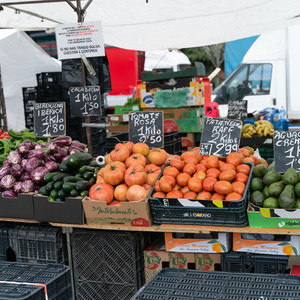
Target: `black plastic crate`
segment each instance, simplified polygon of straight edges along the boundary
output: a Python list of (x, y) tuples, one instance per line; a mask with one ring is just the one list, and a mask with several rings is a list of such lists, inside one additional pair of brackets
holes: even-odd
[[(251, 168), (248, 181), (246, 185), (245, 191), (242, 199), (235, 201), (222, 201), (222, 207), (220, 207), (220, 203), (218, 200), (218, 206), (211, 200), (194, 200), (170, 198), (171, 199), (159, 198), (151, 198), (155, 191), (153, 186), (148, 196), (150, 206), (152, 215), (153, 224), (179, 224), (202, 225), (221, 226), (242, 227), (248, 225), (247, 208), (250, 198), (250, 182), (254, 165), (253, 163), (243, 163), (250, 166)], [(165, 165), (157, 179), (158, 181), (163, 174), (164, 167), (169, 166), (169, 163)]]
[(24, 285), (4, 283), (0, 283), (0, 299), (6, 299), (27, 300), (38, 300), (45, 299), (45, 295), (44, 288), (42, 287), (30, 285)]
[(289, 256), (283, 255), (274, 255), (260, 254), (240, 252), (229, 252), (221, 255), (221, 259), (222, 271), (230, 272), (253, 273), (273, 274), (286, 273), (287, 269)]
[[(71, 279), (70, 268), (66, 266), (58, 264), (31, 264), (27, 263), (5, 262), (0, 262), (0, 281), (5, 281), (23, 283), (36, 283), (46, 285), (48, 299), (56, 300), (63, 299), (67, 300), (72, 298), (71, 291)], [(43, 286), (42, 288), (43, 296), (39, 298), (16, 298), (19, 299), (45, 299), (45, 294)], [(30, 287), (30, 285), (20, 284), (14, 286), (24, 287)], [(0, 291), (0, 299), (4, 299), (1, 296), (1, 288)], [(61, 298), (61, 294), (65, 296), (65, 298)], [(0, 288), (3, 287), (1, 283)]]
[(0, 223), (0, 261), (7, 261), (7, 251), (9, 247), (9, 229), (10, 227), (4, 223)]
[(148, 239), (145, 237), (146, 233), (138, 233), (110, 231), (87, 230), (75, 229), (72, 234), (71, 238), (72, 248), (72, 256), (74, 269), (75, 285), (77, 299), (93, 300), (96, 299), (106, 299), (123, 300), (130, 299), (145, 282), (144, 275), (144, 260), (143, 251), (148, 245)]
[(37, 99), (37, 87), (23, 87), (22, 90), (23, 97), (24, 103), (30, 101), (36, 101)]
[[(164, 150), (168, 153), (172, 155), (180, 155), (182, 154), (181, 141), (181, 133), (179, 132), (172, 132), (170, 133), (165, 133), (164, 136)], [(110, 135), (107, 139), (107, 150), (108, 152), (112, 151), (117, 143), (120, 143), (127, 142), (129, 138), (127, 132), (123, 133), (121, 133)]]
[(36, 263), (53, 263), (68, 264), (66, 236), (62, 232), (61, 228), (38, 225), (18, 225), (13, 228), (9, 229), (9, 242), (11, 247), (15, 254), (17, 262)]
[(63, 90), (61, 86), (38, 86), (37, 91), (37, 101), (38, 103), (51, 102), (64, 102), (63, 97)]
[(36, 74), (37, 82), (39, 86), (53, 86), (62, 85), (62, 72), (44, 72), (42, 73)]
[(221, 299), (236, 300), (245, 299), (249, 300), (260, 299), (276, 300), (291, 299), (300, 299), (300, 276), (276, 274), (250, 274), (236, 273), (216, 272), (189, 270), (183, 269), (165, 268), (160, 271), (142, 288), (138, 292), (131, 300), (154, 299), (162, 300), (167, 299), (189, 299), (198, 300), (202, 299), (211, 300)]

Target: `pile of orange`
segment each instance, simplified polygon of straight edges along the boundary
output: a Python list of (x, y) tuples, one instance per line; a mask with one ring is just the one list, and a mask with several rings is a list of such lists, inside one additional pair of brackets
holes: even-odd
[(155, 182), (153, 197), (179, 198), (209, 200), (224, 200), (229, 201), (242, 199), (248, 179), (249, 174), (251, 169), (249, 165), (243, 164), (248, 150), (243, 150), (244, 154), (235, 152), (230, 153), (226, 158), (219, 158), (215, 155), (207, 156), (203, 156), (199, 154), (199, 148), (194, 148), (193, 150), (183, 153), (179, 159), (172, 159), (169, 166), (165, 167), (161, 178)]

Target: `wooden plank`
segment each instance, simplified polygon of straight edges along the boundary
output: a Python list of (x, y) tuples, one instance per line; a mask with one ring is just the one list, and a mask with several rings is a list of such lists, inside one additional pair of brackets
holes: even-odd
[(0, 218), (0, 221), (14, 222), (29, 223), (40, 223), (40, 222), (35, 220), (29, 219), (23, 219), (7, 218)]

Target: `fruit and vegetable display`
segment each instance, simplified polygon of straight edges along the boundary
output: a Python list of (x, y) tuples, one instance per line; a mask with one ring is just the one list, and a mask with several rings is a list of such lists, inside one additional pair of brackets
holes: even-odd
[(260, 207), (269, 208), (280, 208), (287, 209), (300, 208), (300, 174), (296, 172), (295, 168), (289, 168), (283, 173), (275, 172), (275, 167), (274, 162), (267, 168), (262, 165), (258, 165), (254, 167), (253, 172), (253, 177), (250, 183), (251, 193), (251, 202), (255, 205)]
[(242, 130), (242, 137), (250, 138), (254, 136), (263, 137), (269, 136), (273, 136), (274, 132), (274, 128), (271, 122), (265, 120), (255, 121), (254, 125), (250, 124), (247, 124), (243, 125)]

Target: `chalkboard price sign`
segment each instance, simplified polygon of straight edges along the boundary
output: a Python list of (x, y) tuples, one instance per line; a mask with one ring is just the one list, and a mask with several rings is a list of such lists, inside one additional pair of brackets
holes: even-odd
[(247, 114), (248, 116), (247, 109), (247, 101), (245, 100), (229, 100), (228, 103), (228, 119), (232, 119), (245, 120), (247, 119)]
[(99, 116), (102, 115), (101, 107), (101, 103), (100, 86), (87, 86), (85, 87), (73, 87), (69, 88), (71, 115), (74, 117)]
[(66, 131), (65, 120), (65, 102), (50, 102), (48, 103), (35, 103), (34, 108), (34, 130), (35, 136), (58, 136), (65, 135)]
[(291, 167), (296, 169), (296, 171), (300, 171), (300, 132), (296, 131), (279, 131), (274, 133), (273, 140), (274, 149), (275, 169), (278, 172), (284, 172)]
[(143, 142), (147, 144), (151, 148), (163, 148), (164, 137), (163, 134), (163, 112), (134, 112), (129, 114), (129, 140), (134, 143)]
[(221, 157), (226, 157), (229, 153), (238, 151), (240, 139), (241, 134), (242, 122), (237, 120), (229, 120), (220, 118), (216, 118), (206, 117), (204, 121), (204, 125), (201, 138), (200, 147), (200, 154), (205, 155), (215, 155)]

